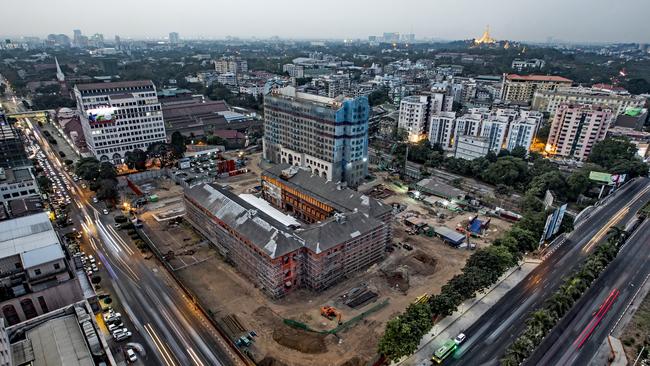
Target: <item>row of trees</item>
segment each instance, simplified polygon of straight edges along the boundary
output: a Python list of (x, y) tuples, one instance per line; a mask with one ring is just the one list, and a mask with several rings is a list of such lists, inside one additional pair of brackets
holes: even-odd
[[(461, 273), (455, 276), (442, 287), (440, 294), (431, 297), (428, 302), (421, 304), (411, 304), (404, 313), (388, 322), (384, 333), (379, 342), (378, 351), (390, 359), (395, 360), (412, 353), (416, 350), (421, 339), (431, 328), (436, 319), (452, 314), (463, 301), (473, 298), (476, 294), (487, 289), (510, 268), (518, 263), (525, 253), (536, 250), (548, 215), (541, 200), (547, 189), (555, 192), (556, 196), (565, 199), (574, 199), (589, 188), (588, 167), (566, 175), (560, 172), (557, 165), (534, 154), (526, 158), (511, 152), (468, 161), (450, 158), (443, 158), (443, 164), (447, 169), (460, 174), (477, 177), (489, 183), (502, 185), (509, 189), (516, 189), (524, 192), (524, 197), (521, 203), (523, 218), (517, 223), (502, 237), (495, 240), (492, 246), (480, 249), (471, 255)], [(622, 140), (606, 140), (593, 150), (604, 149), (615, 165), (627, 158), (635, 159), (629, 155), (629, 142)], [(560, 232), (567, 232), (573, 230), (573, 220), (567, 215), (561, 225)], [(629, 165), (631, 171), (624, 172), (634, 176), (644, 172), (642, 168)], [(594, 162), (609, 166), (597, 154)], [(429, 157), (441, 153), (434, 148)], [(597, 250), (601, 255), (605, 254), (605, 248)]]
[(563, 285), (544, 303), (542, 307), (529, 315), (524, 332), (510, 345), (501, 361), (502, 366), (519, 365), (530, 356), (548, 333), (564, 316), (616, 256), (627, 236), (626, 232), (617, 227), (612, 227), (607, 242), (597, 247), (578, 271), (564, 281)]

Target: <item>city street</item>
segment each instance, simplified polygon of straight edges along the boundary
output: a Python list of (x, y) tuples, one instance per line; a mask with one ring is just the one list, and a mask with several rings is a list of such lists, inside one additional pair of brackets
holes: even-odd
[[(626, 224), (633, 216), (650, 198), (650, 179), (640, 178), (628, 184), (619, 191), (614, 199), (610, 199), (569, 235), (566, 241), (516, 287), (505, 296), (466, 331), (467, 339), (446, 364), (461, 365), (496, 365), (508, 346), (523, 330), (529, 312), (540, 306), (547, 297), (554, 292), (562, 282), (564, 277), (580, 264), (601, 240), (605, 240), (607, 231), (610, 226)], [(432, 345), (417, 353), (426, 352), (430, 356), (438, 345)]]
[[(36, 124), (25, 119), (49, 161), (58, 169), (58, 173), (71, 188), (69, 194), (73, 203), (69, 208), (69, 216), (73, 221), (74, 227), (84, 232), (85, 243), (81, 248), (88, 254), (93, 254), (105, 269), (107, 274), (102, 281), (102, 286), (112, 288), (117, 296), (115, 307), (119, 312), (122, 308), (134, 326), (134, 341), (143, 340), (150, 350), (144, 360), (144, 364), (173, 366), (178, 365), (229, 365), (241, 363), (226, 341), (220, 337), (216, 330), (176, 284), (165, 268), (154, 260), (145, 260), (143, 256), (126, 235), (122, 236), (113, 227), (113, 214), (121, 213), (116, 211), (104, 216), (100, 211), (105, 207), (101, 202), (93, 205), (91, 200), (92, 194), (73, 181), (72, 176), (63, 170), (61, 162), (42, 135)], [(4, 105), (12, 105), (18, 111), (22, 111), (22, 104), (15, 105), (9, 100)]]
[[(599, 347), (620, 319), (639, 289), (647, 279), (650, 272), (650, 238), (647, 234), (650, 229), (650, 222), (645, 220), (636, 230), (623, 247), (615, 259), (591, 286), (574, 307), (550, 333), (525, 364), (532, 365), (583, 365), (590, 364)], [(598, 309), (604, 304), (601, 315)]]

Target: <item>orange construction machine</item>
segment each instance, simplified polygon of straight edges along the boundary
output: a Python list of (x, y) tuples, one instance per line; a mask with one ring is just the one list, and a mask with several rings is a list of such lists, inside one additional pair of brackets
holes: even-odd
[(342, 315), (340, 311), (337, 311), (334, 307), (330, 306), (324, 306), (322, 307), (321, 308), (321, 315), (324, 317), (328, 318), (330, 320), (334, 320), (332, 319), (337, 318), (338, 324), (342, 324), (341, 319)]

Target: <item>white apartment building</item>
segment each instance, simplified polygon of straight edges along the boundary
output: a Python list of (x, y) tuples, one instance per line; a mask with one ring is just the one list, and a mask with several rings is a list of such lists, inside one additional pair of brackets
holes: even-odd
[(404, 129), (407, 133), (408, 142), (418, 142), (426, 138), (427, 124), (429, 116), (430, 100), (428, 96), (409, 96), (401, 99), (398, 122), (398, 129)]
[(533, 98), (532, 107), (535, 110), (548, 113), (553, 118), (559, 106), (564, 103), (575, 104), (594, 104), (607, 106), (613, 110), (615, 116), (621, 115), (629, 108), (642, 108), (647, 100), (642, 96), (633, 95), (623, 91), (609, 90), (601, 88), (588, 87), (568, 87), (555, 90), (536, 91)]
[(126, 153), (135, 149), (146, 150), (148, 146), (154, 143), (167, 141), (163, 117), (155, 86), (151, 80), (106, 83), (76, 84), (74, 91), (86, 142), (89, 150), (101, 161), (109, 161), (115, 163), (122, 163)]
[(235, 73), (230, 72), (226, 72), (226, 73), (219, 74), (216, 79), (218, 83), (225, 85), (237, 85), (237, 77)]
[(24, 167), (6, 168), (0, 168), (0, 210), (3, 203), (6, 206), (8, 201), (20, 198), (25, 198), (31, 196), (39, 196), (39, 191), (37, 182), (29, 166)]
[(468, 160), (473, 160), (480, 157), (487, 155), (490, 150), (489, 142), (486, 137), (478, 136), (460, 136), (457, 141), (454, 153), (454, 157), (463, 159)]
[(304, 76), (304, 66), (300, 65), (290, 64), (286, 64), (284, 65), (283, 66), (283, 72), (287, 72), (290, 77), (299, 78), (303, 78)]
[(542, 69), (545, 65), (545, 61), (540, 59), (528, 59), (526, 60), (516, 59), (512, 61), (511, 68), (519, 72), (531, 69)]
[(612, 109), (606, 106), (581, 104), (565, 104), (559, 106), (553, 119), (545, 151), (551, 156), (573, 159), (584, 161), (589, 155), (594, 144), (604, 139), (611, 124), (614, 117), (614, 113)]
[(431, 116), (429, 134), (429, 139), (432, 144), (440, 144), (445, 151), (456, 152), (459, 139), (464, 136), (484, 138), (486, 140), (464, 140), (466, 146), (474, 141), (478, 141), (479, 146), (475, 151), (482, 151), (482, 143), (486, 143), (489, 151), (497, 153), (502, 149), (512, 150), (517, 146), (522, 146), (528, 150), (543, 119), (543, 113), (532, 111), (513, 109), (505, 109), (471, 108), (466, 115), (456, 117), (454, 113), (445, 112)]
[(454, 136), (456, 128), (456, 114), (453, 112), (443, 112), (431, 116), (429, 130), (429, 141), (432, 145), (439, 144), (447, 151), (453, 150), (454, 146)]
[(218, 73), (227, 73), (242, 74), (248, 72), (248, 65), (246, 60), (235, 57), (224, 57), (214, 61), (215, 67), (215, 71)]

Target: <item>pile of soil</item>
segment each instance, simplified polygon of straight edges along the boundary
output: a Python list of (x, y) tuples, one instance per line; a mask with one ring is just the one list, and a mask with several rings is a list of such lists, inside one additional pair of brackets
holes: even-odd
[(297, 329), (287, 325), (282, 322), (277, 322), (273, 327), (273, 339), (278, 343), (284, 346), (304, 353), (315, 354), (328, 352), (325, 342), (326, 335), (318, 333)]

